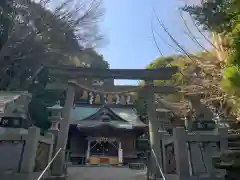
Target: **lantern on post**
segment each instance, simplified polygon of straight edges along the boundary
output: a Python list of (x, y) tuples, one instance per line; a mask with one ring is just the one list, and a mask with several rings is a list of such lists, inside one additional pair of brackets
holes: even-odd
[(60, 101), (57, 101), (57, 102), (54, 106), (48, 107), (47, 108), (49, 112), (49, 119), (51, 122), (51, 126), (49, 130), (54, 131), (59, 131), (59, 124), (62, 119), (62, 111), (63, 107), (60, 105)]

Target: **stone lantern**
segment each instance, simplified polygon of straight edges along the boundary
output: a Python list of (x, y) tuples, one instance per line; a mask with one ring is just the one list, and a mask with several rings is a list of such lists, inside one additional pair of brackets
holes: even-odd
[(49, 112), (49, 119), (51, 122), (51, 126), (49, 130), (52, 131), (59, 131), (59, 124), (62, 119), (62, 111), (63, 107), (61, 106), (60, 105), (60, 101), (56, 101), (58, 102), (53, 106), (47, 108)]

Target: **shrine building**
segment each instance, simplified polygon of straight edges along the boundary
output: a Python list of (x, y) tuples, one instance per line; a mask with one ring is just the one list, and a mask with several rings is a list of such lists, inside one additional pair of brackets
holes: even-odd
[(138, 150), (136, 142), (137, 138), (144, 134), (148, 130), (148, 126), (141, 121), (138, 116), (133, 104), (134, 100), (133, 96), (129, 94), (120, 95), (116, 94), (106, 94), (104, 95), (79, 89), (75, 95), (74, 105), (71, 112), (71, 117), (67, 148), (70, 153), (70, 159), (72, 163), (83, 164), (98, 165), (102, 164), (115, 165), (127, 164), (132, 162), (136, 162), (138, 158)]

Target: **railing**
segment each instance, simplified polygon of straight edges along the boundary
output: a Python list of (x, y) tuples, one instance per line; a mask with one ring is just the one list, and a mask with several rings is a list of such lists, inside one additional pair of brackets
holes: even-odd
[(153, 149), (151, 149), (152, 153), (153, 153), (154, 157), (155, 160), (159, 170), (161, 174), (163, 180), (166, 180), (166, 178), (163, 172), (160, 164), (156, 155), (156, 154)]
[(60, 148), (55, 154), (53, 158), (51, 160), (47, 165), (40, 175), (37, 179), (38, 180), (40, 180), (43, 176), (45, 173), (49, 168), (58, 155), (61, 151), (63, 149)]

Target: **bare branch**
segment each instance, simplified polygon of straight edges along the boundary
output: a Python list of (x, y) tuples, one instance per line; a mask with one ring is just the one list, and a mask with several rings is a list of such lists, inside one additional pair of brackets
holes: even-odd
[(171, 34), (166, 27), (159, 18), (156, 13), (155, 9), (153, 9), (154, 13), (159, 25), (160, 25), (170, 38), (177, 46), (178, 48), (182, 50), (185, 54), (186, 55), (196, 64), (197, 64), (195, 60), (191, 58), (190, 54), (186, 51), (184, 47), (179, 44), (176, 40)]
[(179, 13), (185, 27), (186, 27), (187, 31), (186, 33), (193, 42), (195, 43), (201, 48), (205, 51), (209, 53), (212, 53), (210, 52), (202, 45), (201, 44), (193, 34), (188, 25), (184, 17), (183, 16), (182, 11), (179, 10)]
[(163, 38), (160, 34), (161, 33), (158, 33), (154, 28), (154, 31), (162, 41), (170, 47), (177, 52), (181, 53), (185, 53), (184, 52), (175, 47), (169, 43), (168, 43), (166, 39)]
[[(186, 51), (184, 47), (178, 43), (178, 42), (171, 34), (166, 27), (159, 18), (156, 13), (155, 8), (154, 10), (155, 16), (157, 20), (159, 25), (160, 25), (170, 38), (177, 46), (178, 48), (182, 50), (187, 57), (197, 66), (198, 66), (198, 61), (196, 60), (200, 60), (201, 62), (202, 58), (200, 59), (199, 57), (189, 53), (190, 52)], [(209, 76), (213, 77), (212, 75), (207, 72), (202, 68), (201, 68), (204, 73)]]
[(210, 45), (218, 51), (220, 50), (212, 43), (210, 39), (205, 36), (195, 22), (192, 16), (190, 14), (190, 18), (193, 24), (196, 28), (197, 30), (204, 38)]
[(152, 15), (151, 26), (152, 36), (155, 44), (161, 56), (164, 56), (156, 40), (153, 27), (153, 17)]
[[(155, 14), (159, 24), (168, 35), (171, 39), (184, 54), (190, 59), (191, 59), (194, 64), (198, 67), (199, 65), (198, 60), (202, 60), (202, 58), (200, 59), (196, 56), (191, 54), (184, 49), (186, 48), (183, 48), (171, 34), (167, 29), (163, 23), (161, 21), (156, 14), (156, 11)], [(205, 90), (211, 90), (212, 87), (214, 87), (218, 88), (218, 85), (219, 81), (215, 81), (215, 83), (206, 84), (206, 82), (202, 82), (200, 86), (205, 88)], [(182, 74), (190, 84), (194, 83), (187, 77), (182, 72)], [(211, 76), (209, 77), (213, 77), (213, 76), (205, 71), (203, 67), (201, 69), (205, 74)], [(199, 83), (202, 81), (198, 81)]]

